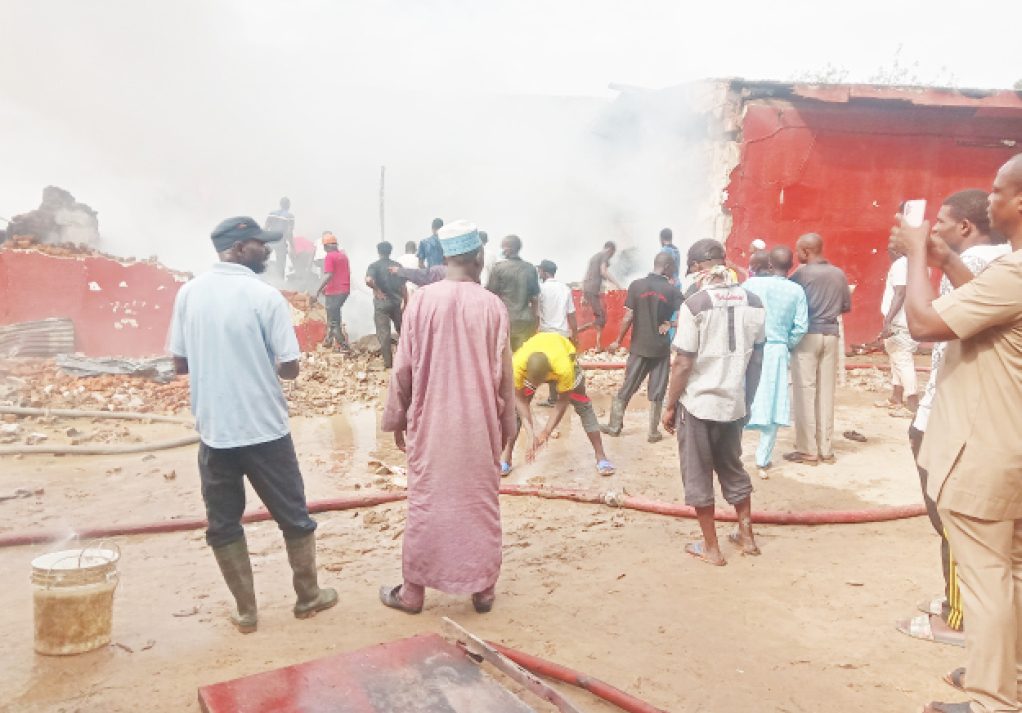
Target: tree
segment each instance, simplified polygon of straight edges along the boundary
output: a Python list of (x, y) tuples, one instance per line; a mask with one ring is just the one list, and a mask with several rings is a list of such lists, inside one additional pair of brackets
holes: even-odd
[[(943, 65), (936, 74), (928, 78), (923, 77), (919, 61), (908, 62), (903, 56), (903, 46), (899, 44), (890, 62), (878, 67), (865, 81), (870, 84), (890, 86), (934, 86), (952, 88), (957, 88), (957, 76)], [(851, 73), (846, 67), (835, 65), (829, 62), (821, 69), (803, 71), (789, 77), (789, 81), (828, 84), (838, 84), (859, 81), (851, 78)]]

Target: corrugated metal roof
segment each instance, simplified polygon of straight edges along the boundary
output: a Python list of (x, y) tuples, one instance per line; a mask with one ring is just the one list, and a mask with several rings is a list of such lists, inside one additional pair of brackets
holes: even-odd
[(0, 327), (0, 356), (11, 357), (52, 357), (62, 354), (75, 353), (75, 334), (73, 322), (70, 318), (52, 318), (43, 320), (26, 322)]

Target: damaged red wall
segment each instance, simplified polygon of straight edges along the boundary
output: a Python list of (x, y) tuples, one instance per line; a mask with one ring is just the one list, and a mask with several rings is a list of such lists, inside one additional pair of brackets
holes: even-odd
[(798, 99), (746, 105), (738, 165), (732, 172), (726, 204), (734, 219), (727, 245), (730, 259), (746, 266), (750, 241), (760, 237), (769, 245), (783, 244), (793, 247), (800, 234), (817, 231), (824, 239), (826, 259), (845, 270), (855, 289), (852, 313), (844, 318), (848, 344), (875, 340), (882, 324), (880, 305), (890, 263), (886, 250), (892, 219), (902, 201), (921, 198), (928, 200), (927, 219), (932, 220), (945, 197), (969, 187), (989, 190), (997, 170), (1009, 157), (1022, 151), (1022, 108), (978, 109), (974, 107), (917, 106), (904, 101), (872, 101), (832, 103)]
[(0, 253), (0, 326), (54, 317), (70, 317), (75, 325), (76, 350), (88, 356), (150, 357), (163, 354), (176, 294), (187, 277), (151, 263), (125, 263), (105, 257), (56, 257), (33, 250), (2, 249)]

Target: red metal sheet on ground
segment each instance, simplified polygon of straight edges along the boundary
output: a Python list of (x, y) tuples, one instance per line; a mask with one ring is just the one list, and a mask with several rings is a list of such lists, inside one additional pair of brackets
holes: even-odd
[(536, 713), (528, 706), (484, 673), (464, 651), (436, 634), (426, 634), (200, 688), (199, 701), (204, 713), (423, 713), (430, 711), (449, 713)]

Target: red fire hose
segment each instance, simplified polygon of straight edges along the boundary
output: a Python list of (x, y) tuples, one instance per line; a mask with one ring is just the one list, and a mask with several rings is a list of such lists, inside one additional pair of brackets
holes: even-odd
[[(675, 517), (695, 518), (694, 508), (680, 504), (638, 497), (618, 495), (611, 492), (515, 485), (501, 485), (501, 495), (530, 496), (597, 504), (602, 504)], [(189, 518), (131, 525), (84, 528), (76, 531), (39, 531), (8, 534), (0, 536), (0, 548), (66, 540), (73, 534), (84, 540), (125, 535), (145, 535), (202, 529), (208, 525), (204, 518)], [(925, 515), (925, 507), (921, 504), (869, 510), (784, 512), (780, 511), (752, 511), (753, 523), (785, 525), (812, 525), (870, 523), (915, 517)], [(310, 502), (308, 506), (310, 513), (337, 511), (373, 506), (407, 499), (406, 491), (372, 493)], [(242, 522), (256, 522), (271, 519), (266, 509), (258, 509), (244, 515)], [(716, 520), (733, 522), (737, 519), (733, 510), (716, 509)]]
[(630, 713), (669, 713), (663, 709), (658, 708), (588, 675), (525, 653), (488, 641), (487, 644), (512, 661), (535, 674), (541, 675), (579, 687), (609, 702)]
[[(579, 362), (578, 366), (583, 369), (594, 370), (607, 370), (624, 369), (626, 366), (626, 362)], [(844, 368), (847, 370), (866, 369), (877, 369), (883, 371), (889, 371), (891, 367), (887, 364), (846, 363)], [(915, 366), (915, 371), (927, 372), (931, 371), (931, 366)]]

